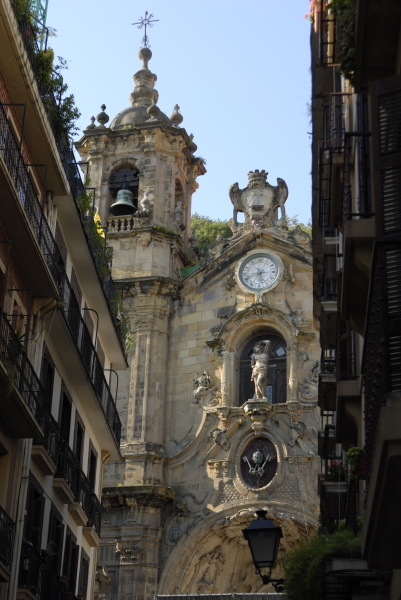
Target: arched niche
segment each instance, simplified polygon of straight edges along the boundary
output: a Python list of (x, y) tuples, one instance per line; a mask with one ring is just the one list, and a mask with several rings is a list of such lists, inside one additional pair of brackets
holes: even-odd
[(267, 329), (252, 337), (245, 345), (240, 355), (239, 372), (239, 405), (254, 397), (254, 385), (252, 381), (252, 373), (251, 360), (255, 345), (259, 342), (268, 339), (270, 343), (268, 362), (267, 381), (265, 396), (271, 404), (286, 403), (287, 387), (287, 344), (284, 338), (273, 331)]
[[(236, 406), (242, 405), (254, 396), (254, 388), (250, 381), (251, 373), (250, 363), (253, 346), (258, 341), (268, 339), (272, 341), (270, 358), (270, 374), (268, 369), (268, 385), (275, 386), (275, 392), (271, 396), (273, 403), (283, 403), (292, 400), (296, 400), (297, 382), (296, 368), (297, 364), (297, 330), (291, 320), (282, 312), (265, 305), (254, 305), (230, 318), (220, 331), (219, 336), (223, 350), (223, 366), (222, 383), (223, 405)], [(272, 369), (276, 369), (276, 377)]]

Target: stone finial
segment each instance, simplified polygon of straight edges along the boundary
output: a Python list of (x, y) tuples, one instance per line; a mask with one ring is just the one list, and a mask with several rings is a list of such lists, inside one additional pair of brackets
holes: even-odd
[(138, 55), (142, 63), (142, 69), (137, 72), (133, 77), (135, 85), (135, 89), (131, 94), (130, 99), (133, 106), (141, 105), (149, 107), (153, 104), (156, 104), (158, 99), (158, 93), (154, 88), (155, 81), (157, 80), (157, 76), (148, 69), (148, 63), (152, 56), (152, 52), (149, 48), (145, 47), (139, 50)]
[(157, 120), (158, 117), (161, 111), (160, 110), (157, 106), (156, 104), (156, 100), (154, 98), (153, 101), (151, 105), (147, 108), (147, 115), (148, 113), (150, 119), (153, 120)]
[(91, 130), (96, 128), (95, 122), (95, 118), (93, 115), (90, 120), (91, 120), (91, 123), (87, 126), (86, 130)]
[(197, 237), (195, 232), (193, 232), (191, 236), (190, 236), (188, 240), (190, 244), (192, 249), (194, 249), (198, 247), (199, 242), (199, 238)]
[(109, 120), (109, 116), (105, 113), (106, 105), (102, 103), (101, 108), (102, 112), (99, 113), (96, 118), (97, 120), (100, 124), (98, 127), (105, 127), (105, 125)]
[(189, 136), (190, 142), (189, 147), (191, 151), (191, 152), (195, 152), (197, 149), (197, 145), (193, 142), (194, 136), (195, 135), (191, 134)]
[(180, 108), (178, 104), (177, 103), (174, 107), (174, 111), (170, 117), (170, 120), (173, 122), (174, 126), (178, 127), (181, 123), (183, 121), (183, 117), (179, 111)]

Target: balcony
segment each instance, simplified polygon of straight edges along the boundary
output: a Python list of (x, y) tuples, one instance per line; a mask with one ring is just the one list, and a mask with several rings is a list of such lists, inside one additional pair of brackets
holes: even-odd
[(337, 264), (339, 261), (337, 254), (325, 254), (323, 258), (322, 290), (321, 303), (321, 323), (320, 340), (322, 347), (328, 348), (335, 345), (338, 307), (337, 302), (338, 277), (337, 272)]
[(57, 289), (63, 264), (60, 254), (43, 212), (32, 176), (35, 172), (34, 165), (28, 167), (24, 162), (20, 148), (6, 114), (6, 108), (0, 104), (0, 183), (2, 191), (2, 224), (13, 247), (18, 263), (26, 265), (26, 277), (34, 295), (41, 297), (52, 297), (57, 296)]
[[(100, 407), (103, 415), (103, 420), (105, 419), (116, 444), (119, 445), (121, 434), (121, 423), (116, 406), (104, 374), (103, 368), (98, 357), (90, 334), (82, 316), (80, 308), (77, 302), (71, 286), (66, 277), (63, 280), (61, 292), (63, 303), (61, 312), (63, 316), (64, 322), (67, 327), (73, 341), (75, 348), (78, 352), (81, 360), (81, 364), (84, 368), (85, 379), (90, 381), (92, 385), (92, 389), (97, 401), (97, 406)], [(98, 423), (100, 428), (102, 425), (102, 420), (97, 413), (97, 411), (93, 411), (92, 415), (94, 426)], [(64, 351), (69, 353), (71, 350), (65, 346)], [(53, 325), (57, 331), (58, 322)]]
[(23, 539), (21, 549), (21, 553), (18, 582), (18, 588), (16, 598), (18, 600), (77, 600), (75, 594), (69, 588), (65, 577), (59, 575), (53, 571), (51, 563), (51, 556), (44, 550), (39, 551), (30, 543)]
[(44, 392), (41, 384), (27, 356), (26, 350), (21, 344), (6, 316), (3, 313), (0, 317), (0, 388), (2, 392), (2, 400), (0, 404), (0, 417), (11, 437), (24, 438), (35, 438), (43, 435), (41, 428), (44, 412)]
[(336, 377), (335, 366), (336, 362), (335, 355), (335, 348), (323, 348), (321, 356), (321, 371), (319, 377), (319, 406), (325, 411), (333, 411), (336, 407)]
[(336, 424), (336, 431), (337, 439), (341, 439), (342, 443), (346, 447), (353, 445), (357, 439), (362, 439), (361, 422), (361, 381), (357, 374), (356, 345), (356, 334), (351, 325), (350, 321), (343, 322), (338, 317), (336, 357), (337, 387)]
[(9, 581), (10, 574), (13, 555), (15, 528), (15, 524), (13, 521), (0, 505), (0, 583)]
[[(28, 145), (32, 161), (41, 166), (46, 179), (42, 188), (52, 190), (55, 198), (64, 198), (58, 204), (58, 217), (64, 228), (71, 232), (72, 247), (70, 248), (72, 261), (78, 264), (78, 278), (88, 281), (88, 305), (97, 306), (102, 321), (103, 337), (109, 337), (109, 354), (112, 362), (118, 368), (126, 368), (122, 336), (117, 318), (119, 302), (119, 293), (111, 279), (103, 243), (99, 243), (99, 237), (92, 219), (86, 219), (79, 206), (80, 196), (85, 191), (68, 136), (68, 131), (63, 127), (58, 100), (54, 96), (52, 83), (41, 81), (39, 66), (37, 62), (39, 43), (37, 31), (17, 0), (8, 0), (0, 5), (0, 22), (3, 28), (5, 42), (0, 58), (0, 69), (7, 80), (10, 95), (21, 113), (16, 116), (23, 122), (22, 133), (24, 144)], [(103, 295), (98, 293), (99, 284), (103, 290)], [(56, 296), (54, 292), (45, 296)], [(47, 165), (46, 174), (43, 167)]]
[(96, 495), (92, 490), (90, 483), (88, 479), (82, 470), (74, 454), (68, 444), (65, 441), (60, 444), (60, 450), (56, 473), (53, 479), (53, 486), (63, 503), (68, 504), (68, 509), (77, 525), (83, 526), (83, 532), (90, 544), (98, 547), (101, 523), (101, 505)]
[(60, 444), (61, 440), (59, 426), (58, 424), (49, 411), (45, 410), (42, 425), (43, 434), (40, 438), (35, 438), (33, 443), (31, 455), (33, 459), (45, 475), (53, 475), (55, 474), (59, 458), (60, 450)]
[(376, 567), (401, 568), (401, 557), (398, 550), (401, 519), (399, 508), (401, 500), (401, 436), (399, 424), (401, 420), (401, 297), (400, 290), (401, 244), (377, 242), (376, 245), (368, 309), (363, 361), (363, 370), (365, 389), (366, 450), (368, 470), (368, 484), (366, 508), (366, 514), (364, 522), (364, 549), (370, 565)]

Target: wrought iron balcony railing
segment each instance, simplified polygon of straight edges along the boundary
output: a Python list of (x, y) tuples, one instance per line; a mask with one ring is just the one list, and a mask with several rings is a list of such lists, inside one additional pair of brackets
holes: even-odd
[(14, 184), (20, 204), (24, 211), (34, 236), (37, 242), (43, 257), (57, 285), (64, 265), (59, 251), (42, 209), (38, 196), (27, 167), (24, 162), (21, 153), (20, 148), (8, 119), (3, 105), (0, 104), (0, 156), (3, 160), (8, 170), (10, 177)]
[[(96, 226), (92, 219), (86, 219), (79, 207), (79, 199), (85, 190), (67, 131), (63, 128), (60, 113), (59, 103), (55, 97), (51, 83), (45, 82), (41, 79), (39, 66), (37, 58), (40, 51), (40, 40), (38, 36), (37, 29), (29, 15), (28, 4), (24, 5), (25, 8), (21, 9), (21, 3), (17, 0), (11, 0), (21, 36), (33, 71), (36, 77), (39, 89), (51, 128), (53, 132), (63, 167), (83, 226), (94, 263), (118, 334), (122, 343), (117, 317), (119, 300), (119, 292), (110, 276), (108, 261), (104, 249), (99, 242)], [(56, 77), (61, 78), (59, 73)]]
[(364, 378), (366, 439), (365, 443), (368, 471), (368, 477), (370, 472), (375, 451), (375, 440), (377, 425), (379, 421), (381, 407), (386, 405), (388, 393), (401, 393), (401, 284), (399, 275), (401, 270), (401, 244), (392, 242), (376, 242), (375, 254), (372, 263), (373, 264), (369, 302), (368, 306), (362, 370)]
[(27, 540), (23, 539), (21, 546), (21, 550), (18, 583), (19, 588), (27, 589), (35, 598), (41, 598), (40, 594), (42, 579), (41, 575), (44, 559), (39, 550), (38, 550)]
[(63, 313), (74, 341), (83, 361), (89, 379), (93, 385), (96, 395), (105, 415), (110, 428), (118, 444), (119, 444), (121, 436), (121, 423), (116, 406), (109, 387), (105, 377), (103, 368), (98, 357), (90, 334), (82, 316), (79, 306), (72, 288), (67, 278), (65, 276), (62, 286)]
[(79, 503), (83, 509), (88, 519), (87, 526), (93, 526), (98, 534), (100, 534), (101, 520), (101, 505), (96, 495), (92, 490), (90, 482), (85, 474), (82, 470), (78, 461), (67, 442), (63, 441), (60, 445), (59, 459), (55, 476), (64, 479), (73, 493), (75, 502)]
[(44, 391), (42, 385), (33, 368), (28, 358), (25, 350), (14, 331), (6, 316), (3, 313), (0, 318), (0, 358), (7, 373), (10, 385), (10, 391), (14, 388), (18, 390), (29, 410), (40, 426), (43, 424), (44, 406)]
[(355, 332), (352, 328), (349, 321), (343, 322), (339, 313), (337, 323), (337, 336), (336, 359), (336, 364), (337, 380), (349, 380), (357, 378), (356, 352), (355, 337)]
[(330, 375), (336, 375), (336, 352), (334, 348), (323, 348), (321, 355), (321, 374)]
[(42, 426), (43, 436), (34, 440), (34, 445), (39, 445), (44, 447), (54, 464), (57, 465), (61, 448), (60, 441), (61, 443), (60, 429), (57, 422), (48, 410), (45, 409)]
[(77, 491), (79, 487), (79, 476), (80, 466), (73, 452), (67, 442), (63, 441), (61, 445), (55, 477), (64, 479), (72, 492), (77, 496)]
[(0, 505), (0, 560), (6, 568), (10, 569), (12, 562), (14, 544), (15, 528), (15, 523)]

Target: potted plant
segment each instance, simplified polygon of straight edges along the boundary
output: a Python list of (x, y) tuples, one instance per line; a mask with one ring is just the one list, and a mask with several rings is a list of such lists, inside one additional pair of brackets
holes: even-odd
[(347, 451), (345, 455), (346, 460), (346, 464), (349, 470), (349, 475), (351, 479), (365, 479), (367, 467), (366, 462), (366, 456), (364, 448), (359, 446), (354, 446)]

